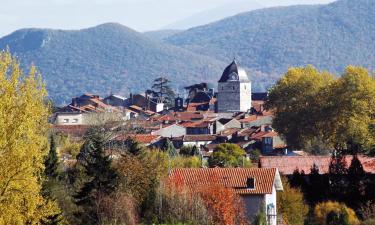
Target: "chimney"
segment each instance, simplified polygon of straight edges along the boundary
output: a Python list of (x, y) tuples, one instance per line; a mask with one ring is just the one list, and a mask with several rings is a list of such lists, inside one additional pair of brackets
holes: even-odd
[(248, 177), (247, 180), (246, 185), (248, 186), (245, 186), (249, 189), (255, 189), (255, 178), (253, 177)]

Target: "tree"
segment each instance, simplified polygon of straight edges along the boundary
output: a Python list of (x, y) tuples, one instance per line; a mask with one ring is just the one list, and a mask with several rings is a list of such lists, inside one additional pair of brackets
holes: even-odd
[(312, 167), (309, 176), (308, 174), (309, 185), (306, 185), (306, 189), (307, 194), (306, 197), (310, 204), (313, 205), (326, 199), (327, 194), (326, 191), (328, 185), (324, 176), (319, 173), (319, 169), (317, 165), (314, 163)]
[(349, 153), (368, 152), (375, 148), (375, 110), (373, 106), (375, 103), (375, 78), (369, 74), (366, 69), (358, 67), (349, 66), (341, 77), (333, 80), (333, 76), (325, 72), (320, 72), (310, 66), (304, 68), (291, 68), (277, 83), (270, 91), (269, 98), (266, 104), (266, 108), (271, 109), (275, 112), (275, 117), (273, 121), (273, 126), (278, 132), (284, 136), (288, 144), (294, 148), (301, 148), (310, 149), (315, 153), (325, 152), (328, 149), (349, 152)]
[(108, 140), (106, 134), (101, 127), (92, 127), (85, 136), (85, 142), (82, 147), (81, 151), (77, 157), (77, 159), (84, 169), (84, 172), (87, 177), (87, 181), (82, 186), (75, 196), (75, 202), (80, 208), (77, 214), (80, 219), (86, 223), (91, 224), (96, 224), (100, 223), (99, 218), (100, 209), (103, 199), (115, 191), (118, 184), (118, 175), (116, 170), (111, 165), (112, 161), (109, 155), (106, 155), (104, 148), (105, 145)]
[(162, 76), (160, 77), (155, 79), (152, 86), (152, 92), (155, 96), (155, 97), (159, 98), (165, 103), (169, 106), (173, 105), (174, 101), (175, 95), (174, 91), (171, 89), (170, 85), (171, 81), (166, 78)]
[(328, 175), (329, 179), (329, 183), (330, 193), (333, 198), (337, 200), (345, 200), (344, 197), (347, 192), (348, 185), (347, 182), (346, 176), (348, 171), (347, 169), (346, 156), (340, 153), (334, 152), (332, 155), (329, 167), (329, 171)]
[(239, 195), (237, 195), (233, 189), (225, 187), (214, 179), (213, 180), (198, 187), (196, 191), (203, 200), (206, 207), (210, 214), (213, 218), (213, 224), (233, 225), (238, 224), (244, 224), (246, 220), (245, 217), (245, 211), (244, 204)]
[(141, 145), (136, 141), (133, 138), (129, 137), (125, 142), (125, 147), (128, 152), (134, 155), (139, 155), (140, 153), (143, 149)]
[(366, 69), (360, 67), (348, 66), (343, 75), (334, 82), (332, 86), (329, 87), (329, 91), (327, 95), (327, 101), (323, 108), (323, 109), (326, 114), (326, 129), (327, 133), (326, 137), (334, 146), (338, 150), (345, 150), (352, 154), (356, 154), (360, 151), (369, 151), (375, 148), (375, 77), (370, 75)]
[(187, 187), (182, 183), (180, 179), (173, 178), (168, 180), (163, 180), (160, 184), (157, 190), (157, 198), (155, 202), (155, 214), (158, 215), (158, 223), (177, 224), (179, 223), (184, 224), (205, 225), (212, 224), (212, 217), (207, 209), (205, 204), (202, 198), (198, 194)]
[(278, 213), (280, 213), (287, 222), (288, 220), (288, 224), (298, 225), (302, 225), (304, 224), (305, 216), (307, 215), (308, 211), (308, 206), (305, 204), (302, 192), (299, 189), (295, 188), (291, 188), (289, 184), (286, 180), (284, 180), (283, 185), (283, 192), (278, 193), (277, 198), (278, 206), (277, 204), (278, 209)]
[(366, 173), (363, 168), (361, 161), (359, 160), (357, 155), (354, 155), (352, 159), (351, 163), (348, 169), (348, 196), (351, 196), (348, 199), (349, 206), (355, 208), (355, 209), (360, 207), (361, 205), (365, 203), (366, 198), (365, 197), (365, 187), (366, 189), (365, 181), (365, 177)]
[(278, 132), (284, 136), (289, 146), (296, 148), (303, 148), (307, 143), (322, 139), (322, 134), (319, 123), (323, 116), (321, 112), (321, 107), (323, 95), (319, 94), (325, 92), (326, 85), (333, 82), (333, 77), (331, 74), (324, 72), (320, 72), (311, 66), (303, 68), (290, 68), (286, 74), (282, 77), (270, 91), (268, 100), (266, 103), (266, 109), (272, 109), (275, 113), (275, 117), (273, 121), (273, 126)]
[(56, 179), (58, 175), (58, 158), (56, 148), (55, 136), (53, 135), (51, 136), (50, 145), (50, 149), (48, 154), (46, 158), (44, 163), (45, 165), (45, 174), (48, 178), (52, 179)]
[(174, 146), (172, 142), (171, 142), (168, 137), (166, 140), (165, 146), (165, 150), (171, 158), (176, 157), (178, 155), (177, 151)]
[[(235, 144), (224, 143), (217, 146), (209, 159), (209, 166), (212, 167), (218, 166), (221, 167), (240, 167), (244, 165), (245, 160), (246, 152), (237, 145)], [(248, 161), (247, 158), (246, 161)]]
[[(328, 225), (327, 222), (327, 218), (330, 213), (330, 219), (332, 219), (328, 222), (334, 221), (335, 223), (338, 218), (340, 220), (338, 217), (344, 216), (344, 218), (346, 213), (348, 217), (347, 219), (350, 225), (358, 225), (359, 221), (355, 213), (352, 209), (347, 207), (345, 204), (341, 204), (337, 202), (327, 201), (329, 202), (325, 202), (317, 204), (314, 209), (314, 214), (318, 222), (323, 225)], [(337, 215), (334, 215), (330, 212), (333, 212)]]
[(329, 225), (350, 225), (349, 222), (348, 213), (346, 211), (340, 212), (332, 211), (328, 213), (326, 219), (326, 224)]
[(33, 65), (27, 74), (23, 73), (16, 58), (12, 57), (8, 51), (2, 51), (0, 55), (0, 153), (0, 224), (36, 224), (48, 221), (48, 217), (54, 215), (59, 212), (58, 206), (54, 201), (44, 198), (41, 193), (43, 179), (44, 159), (49, 150), (42, 146), (47, 146), (47, 122), (49, 114), (49, 107), (45, 103), (47, 92), (39, 74)]

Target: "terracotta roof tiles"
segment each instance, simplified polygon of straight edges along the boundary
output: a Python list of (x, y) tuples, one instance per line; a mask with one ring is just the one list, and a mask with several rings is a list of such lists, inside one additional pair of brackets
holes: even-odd
[[(277, 170), (276, 168), (263, 169), (261, 168), (200, 168), (198, 169), (176, 169), (171, 172), (170, 178), (177, 177), (175, 178), (181, 179), (184, 184), (190, 188), (196, 188), (197, 186), (210, 184), (212, 182), (217, 182), (229, 188), (233, 188), (237, 193), (243, 195), (256, 194), (271, 194), (273, 187)], [(251, 189), (247, 188), (247, 178), (251, 178), (249, 177), (255, 178), (255, 188)]]

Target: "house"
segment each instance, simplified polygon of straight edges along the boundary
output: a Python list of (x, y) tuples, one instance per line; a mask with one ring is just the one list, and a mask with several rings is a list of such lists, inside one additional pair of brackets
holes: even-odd
[(261, 126), (260, 129), (255, 132), (251, 134), (250, 139), (255, 141), (259, 143), (262, 155), (269, 155), (276, 154), (275, 150), (278, 149), (283, 149), (287, 148), (285, 143), (282, 139), (277, 132), (273, 131), (273, 129), (269, 126)]
[(215, 121), (214, 132), (217, 134), (226, 129), (233, 128), (241, 128), (241, 123), (235, 118), (221, 118)]
[(213, 143), (218, 138), (214, 135), (184, 135), (182, 136), (173, 138), (172, 141), (177, 148), (179, 148), (183, 146), (193, 146), (200, 147), (209, 144)]
[[(282, 175), (292, 175), (295, 170), (304, 171), (305, 174), (309, 174), (311, 172), (311, 168), (315, 165), (319, 170), (319, 174), (324, 174), (328, 173), (331, 160), (331, 156), (260, 156), (259, 167), (262, 168), (270, 168), (277, 167)], [(367, 173), (375, 174), (375, 157), (358, 156), (358, 158), (361, 162), (364, 169)], [(353, 156), (346, 156), (345, 160), (346, 160), (348, 168), (349, 167)]]
[(103, 102), (109, 105), (119, 107), (124, 107), (126, 104), (127, 99), (125, 97), (117, 95), (111, 94), (111, 95), (103, 99)]
[(179, 137), (185, 135), (186, 135), (186, 128), (180, 125), (176, 124), (167, 124), (166, 126), (160, 125), (160, 127), (159, 129), (152, 132), (153, 135), (160, 135), (160, 136), (169, 138), (172, 137)]
[(189, 135), (209, 134), (213, 134), (213, 122), (207, 121), (200, 121), (196, 122), (187, 122), (181, 123), (181, 127), (182, 126), (186, 128), (186, 134)]
[(261, 115), (249, 115), (251, 116), (247, 116), (239, 120), (240, 123), (242, 128), (250, 127), (248, 128), (250, 128), (254, 126), (259, 126), (272, 124), (272, 116), (268, 115), (265, 116)]
[(161, 112), (164, 108), (164, 103), (162, 103), (159, 99), (153, 98), (148, 94), (146, 92), (145, 95), (137, 94), (130, 94), (130, 96), (127, 102), (127, 106), (131, 106), (131, 105), (140, 107), (142, 109), (146, 111), (151, 111), (156, 113)]
[(198, 188), (202, 185), (207, 185), (211, 182), (216, 182), (228, 188), (232, 188), (243, 199), (246, 216), (249, 221), (253, 221), (254, 217), (260, 212), (263, 211), (266, 215), (269, 225), (277, 225), (278, 216), (277, 211), (277, 191), (283, 191), (283, 187), (278, 169), (274, 168), (203, 168), (193, 169), (189, 169), (176, 169), (172, 171), (169, 178), (172, 179), (177, 178), (185, 185), (192, 190)]
[(84, 124), (83, 113), (77, 111), (75, 111), (70, 112), (59, 112), (55, 113), (54, 117), (54, 124), (59, 125), (80, 125)]

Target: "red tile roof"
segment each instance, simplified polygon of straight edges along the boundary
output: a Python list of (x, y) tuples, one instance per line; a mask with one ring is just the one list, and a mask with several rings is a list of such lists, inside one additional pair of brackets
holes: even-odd
[[(272, 168), (268, 169), (256, 168), (205, 168), (193, 169), (176, 169), (171, 172), (170, 178), (174, 178), (179, 179), (188, 187), (193, 189), (198, 187), (201, 185), (205, 185), (209, 184), (213, 182), (217, 182), (229, 188), (234, 188), (237, 193), (242, 195), (255, 194), (271, 194), (273, 187), (277, 170), (278, 169)], [(255, 178), (255, 189), (248, 189), (246, 183), (249, 177)]]
[(89, 126), (87, 125), (53, 125), (52, 129), (57, 132), (59, 132), (63, 133), (77, 137), (82, 137), (86, 133), (89, 128)]
[(180, 124), (182, 126), (188, 128), (205, 128), (209, 126), (209, 123), (206, 121), (200, 121), (198, 122), (184, 122)]
[[(318, 166), (320, 174), (328, 173), (329, 169), (329, 165), (331, 160), (331, 156), (261, 156), (260, 159), (260, 168), (278, 168), (280, 172), (285, 175), (291, 175), (297, 169), (300, 171), (304, 170), (305, 174), (310, 174), (311, 168), (314, 164)], [(370, 173), (375, 174), (375, 157), (358, 156), (358, 157), (362, 164), (365, 171)], [(353, 156), (347, 156), (346, 159), (347, 166), (349, 167)]]
[(128, 134), (124, 135), (119, 135), (114, 138), (113, 139), (113, 140), (118, 141), (124, 141), (128, 139), (128, 138), (132, 138), (135, 141), (142, 144), (148, 144), (152, 143), (161, 138), (161, 137), (157, 135), (145, 134)]
[(217, 137), (214, 135), (184, 135), (182, 139), (184, 140), (182, 141), (188, 142), (205, 141), (212, 141), (216, 140)]

